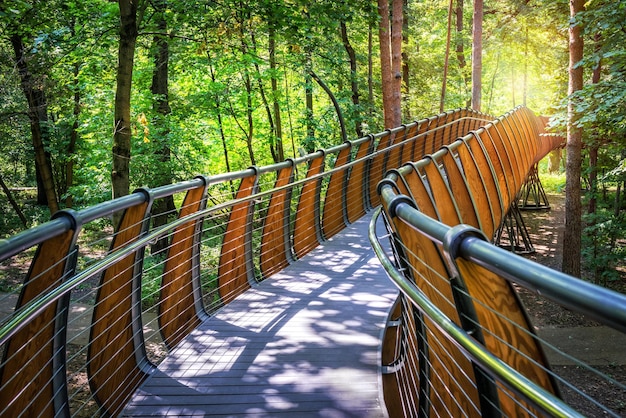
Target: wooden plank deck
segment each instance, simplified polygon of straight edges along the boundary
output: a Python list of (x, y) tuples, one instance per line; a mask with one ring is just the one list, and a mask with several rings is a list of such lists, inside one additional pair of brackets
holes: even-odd
[(136, 393), (122, 415), (130, 417), (153, 416), (236, 416), (259, 417), (285, 416), (302, 417), (385, 417), (380, 384), (380, 353), (381, 335), (388, 312), (397, 292), (380, 265), (367, 238), (367, 230), (370, 216), (365, 216), (280, 273), (264, 281), (222, 308), (176, 347)]

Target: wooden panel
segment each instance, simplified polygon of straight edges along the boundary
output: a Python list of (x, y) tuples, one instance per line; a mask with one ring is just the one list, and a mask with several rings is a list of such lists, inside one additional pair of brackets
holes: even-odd
[(413, 145), (413, 152), (412, 150), (413, 156), (412, 161), (417, 161), (424, 156), (425, 138), (425, 133), (428, 128), (429, 121), (427, 119), (422, 121), (418, 122), (416, 138)]
[[(166, 344), (171, 348), (177, 344), (200, 323), (196, 306), (194, 281), (199, 279), (193, 275), (197, 272), (198, 261), (196, 256), (199, 243), (197, 233), (202, 221), (189, 221), (178, 227), (173, 231), (164, 266), (164, 270), (161, 281), (160, 296), (158, 307), (158, 318), (161, 334)], [(188, 191), (179, 212), (179, 219), (194, 213), (204, 207), (206, 187), (202, 186)]]
[(435, 205), (438, 209), (439, 219), (444, 224), (451, 226), (457, 225), (460, 221), (460, 216), (456, 203), (453, 199), (450, 191), (439, 170), (436, 162), (428, 157), (431, 161), (423, 167), (431, 191), (430, 195), (432, 196)]
[[(428, 356), (430, 388), (429, 398), (431, 411), (431, 416), (468, 416), (477, 415), (476, 407), (479, 403), (476, 387), (473, 367), (471, 363), (459, 350), (453, 343), (448, 340), (430, 320), (425, 319), (424, 324), (427, 333), (428, 345)], [(429, 239), (402, 222), (397, 222), (394, 227), (405, 251), (408, 262), (412, 266), (411, 273), (416, 284), (434, 304), (456, 323), (460, 322), (453, 300), (452, 292), (449, 283), (449, 274), (438, 249)]]
[[(474, 304), (481, 327), (489, 331), (483, 333), (486, 347), (500, 359), (549, 392), (556, 395), (558, 391), (555, 384), (547, 371), (549, 367), (541, 346), (524, 312), (523, 307), (511, 285), (508, 281), (489, 271), (471, 262), (458, 258), (455, 262), (471, 296), (480, 302)], [(533, 409), (521, 398), (508, 391), (506, 396), (500, 391), (500, 402), (505, 416), (531, 416)]]
[(401, 165), (405, 164), (409, 162), (414, 161), (414, 146), (418, 129), (418, 123), (411, 123), (407, 128), (406, 134), (404, 139), (405, 143), (403, 146), (402, 151)]
[(488, 192), (480, 170), (484, 168), (478, 166), (476, 161), (474, 160), (466, 143), (463, 143), (457, 150), (469, 188), (473, 201), (476, 206), (476, 212), (479, 217), (483, 231), (490, 239), (498, 226), (494, 226), (492, 202), (490, 201)]
[(376, 208), (380, 203), (380, 199), (377, 192), (377, 185), (382, 179), (385, 173), (385, 163), (388, 152), (383, 151), (388, 148), (391, 143), (391, 136), (387, 130), (379, 140), (375, 150), (378, 154), (373, 157), (369, 166), (369, 198), (371, 206)]
[(494, 229), (498, 228), (501, 220), (505, 215), (507, 208), (504, 207), (497, 179), (494, 172), (493, 164), (489, 159), (483, 146), (480, 137), (474, 135), (467, 143), (473, 159), (479, 168), (488, 197), (491, 203), (492, 213), (492, 217), (494, 221)]
[[(322, 224), (322, 230), (324, 238), (328, 239), (346, 227), (346, 191), (348, 168), (334, 172), (331, 175), (324, 201)], [(351, 146), (340, 151), (336, 159), (334, 168), (338, 168), (343, 166), (349, 162), (351, 151)]]
[[(65, 352), (64, 341), (55, 343), (55, 339), (65, 334), (63, 329), (56, 329), (55, 322), (57, 315), (67, 316), (67, 297), (65, 299), (51, 305), (8, 340), (4, 347), (0, 372), (0, 410), (7, 412), (7, 416), (32, 416), (53, 417), (57, 414), (68, 414), (67, 403), (62, 411), (55, 411), (53, 399), (56, 395), (67, 399), (67, 390), (65, 384), (65, 365), (54, 360), (55, 353)], [(66, 271), (68, 254), (75, 244), (75, 230), (70, 230), (51, 238), (40, 244), (34, 257), (16, 305), (17, 310), (46, 292), (62, 283)], [(64, 383), (58, 386), (59, 380)]]
[(402, 125), (403, 130), (398, 131), (390, 134), (390, 146), (394, 147), (389, 151), (388, 156), (385, 162), (385, 173), (391, 169), (397, 169), (401, 165), (402, 149), (403, 145), (399, 145), (404, 141), (406, 131), (403, 129), (407, 129)]
[(456, 202), (459, 212), (461, 218), (461, 222), (475, 227), (481, 229), (480, 221), (475, 209), (475, 206), (468, 188), (467, 180), (461, 170), (456, 159), (451, 152), (447, 152), (443, 156), (441, 161), (447, 177), (449, 186)]
[(490, 125), (486, 131), (481, 135), (483, 145), (493, 165), (503, 200), (503, 206), (506, 212), (510, 206), (511, 200), (511, 195), (515, 194), (511, 189), (506, 173), (511, 171), (510, 162), (506, 161), (503, 161), (496, 147), (490, 132), (493, 131), (493, 125)]
[(321, 178), (310, 178), (323, 172), (324, 166), (325, 156), (321, 155), (310, 162), (307, 174), (308, 181), (302, 187), (298, 202), (294, 230), (294, 252), (297, 258), (300, 258), (320, 244), (321, 239), (320, 235), (320, 219), (319, 214)]
[(504, 174), (508, 187), (509, 192), (508, 199), (510, 202), (515, 196), (521, 184), (515, 182), (514, 170), (515, 172), (514, 162), (511, 158), (509, 151), (505, 145), (498, 127), (500, 123), (499, 121), (489, 127), (488, 134), (489, 132), (489, 137), (494, 145), (503, 164)]
[(356, 154), (356, 160), (362, 160), (352, 166), (348, 180), (347, 193), (347, 212), (348, 220), (351, 224), (361, 217), (366, 213), (366, 200), (369, 181), (367, 175), (367, 160), (364, 159), (369, 153), (372, 146), (372, 139), (365, 141), (360, 144)]
[[(119, 413), (136, 388), (147, 376), (140, 368), (137, 356), (137, 348), (134, 343), (133, 315), (133, 293), (140, 291), (136, 274), (136, 263), (141, 259), (139, 253), (131, 253), (103, 272), (100, 279), (93, 314), (88, 351), (87, 369), (91, 389), (98, 403), (108, 414), (115, 416)], [(111, 245), (110, 252), (120, 248), (136, 239), (145, 231), (147, 214), (151, 205), (148, 201), (125, 210), (120, 225)]]
[[(251, 225), (254, 201), (244, 201), (232, 207), (226, 231), (223, 237), (218, 273), (219, 294), (223, 302), (227, 304), (250, 287), (250, 283), (254, 277), (253, 267), (251, 261), (252, 254), (251, 247)], [(242, 179), (236, 198), (242, 199), (256, 193), (257, 189), (258, 176), (256, 174)]]
[[(289, 229), (290, 205), (292, 190), (290, 187), (284, 189), (275, 191), (271, 196), (267, 214), (265, 218), (264, 222), (261, 246), (260, 263), (261, 272), (264, 277), (268, 277), (286, 267), (292, 258), (289, 239)], [(290, 184), (293, 180), (294, 167), (293, 164), (282, 169), (278, 172), (274, 187), (275, 189), (284, 187)]]

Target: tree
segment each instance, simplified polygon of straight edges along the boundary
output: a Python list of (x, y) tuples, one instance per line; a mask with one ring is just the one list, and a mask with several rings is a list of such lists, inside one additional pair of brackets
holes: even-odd
[(38, 190), (44, 194), (38, 192), (38, 204), (47, 204), (51, 214), (59, 210), (58, 200), (52, 170), (50, 155), (45, 148), (49, 138), (48, 115), (47, 102), (43, 80), (37, 80), (30, 70), (27, 63), (26, 48), (22, 40), (22, 35), (16, 32), (11, 35), (10, 40), (14, 50), (16, 65), (19, 73), (22, 89), (28, 104), (28, 113), (30, 121), (32, 142), (33, 144), (38, 182)]
[(580, 64), (583, 58), (583, 37), (582, 28), (579, 21), (579, 15), (584, 9), (584, 0), (571, 0), (570, 4), (569, 51), (570, 55), (569, 66), (569, 83), (568, 92), (571, 98), (568, 103), (568, 126), (566, 150), (567, 154), (566, 169), (566, 175), (565, 230), (563, 242), (563, 249), (562, 272), (579, 277), (581, 272), (581, 244), (582, 222), (581, 187), (581, 164), (582, 132), (581, 128), (576, 126), (575, 121), (576, 110), (573, 95), (583, 88), (583, 68)]
[(401, 57), (402, 43), (402, 20), (403, 4), (402, 0), (392, 0), (391, 21), (388, 0), (378, 0), (378, 9), (380, 17), (379, 30), (379, 35), (381, 70), (383, 106), (385, 123), (384, 124), (386, 128), (392, 128), (398, 126), (402, 123), (401, 94), (402, 76), (401, 69), (402, 61)]
[[(143, 10), (138, 7), (140, 2), (135, 0), (119, 0), (118, 3), (120, 16), (118, 60), (114, 109), (114, 129), (112, 153), (113, 165), (111, 175), (113, 194), (114, 199), (128, 194), (130, 190), (130, 167), (132, 130), (131, 125), (131, 92), (135, 50), (138, 33), (138, 25), (140, 21), (138, 17), (138, 10)], [(142, 9), (146, 4), (142, 4)]]
[[(157, 172), (153, 174), (154, 184), (151, 186), (161, 186), (173, 183), (171, 163), (171, 149), (169, 141), (170, 131), (168, 117), (172, 112), (169, 102), (169, 46), (165, 13), (167, 6), (167, 0), (156, 0), (153, 2), (157, 19), (157, 28), (158, 32), (153, 38), (154, 67), (151, 88), (153, 96), (153, 106), (156, 115), (154, 119), (155, 133), (151, 140), (157, 143), (156, 155), (159, 163)], [(152, 210), (154, 228), (167, 223), (168, 213), (172, 213), (175, 209), (173, 196), (171, 195), (163, 199), (156, 200)], [(152, 248), (152, 254), (165, 250), (168, 244), (167, 237), (161, 237)]]
[(482, 53), (483, 19), (483, 0), (474, 0), (473, 25), (472, 59), (472, 108), (479, 111), (481, 110), (482, 86)]

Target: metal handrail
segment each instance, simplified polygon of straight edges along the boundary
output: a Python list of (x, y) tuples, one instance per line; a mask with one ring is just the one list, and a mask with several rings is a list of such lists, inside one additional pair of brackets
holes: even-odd
[[(456, 345), (484, 371), (504, 384), (510, 389), (521, 395), (535, 406), (554, 416), (563, 417), (584, 417), (567, 404), (530, 380), (495, 356), (443, 313), (438, 307), (429, 300), (423, 292), (402, 273), (390, 259), (380, 243), (376, 231), (376, 224), (382, 209), (378, 208), (374, 214), (369, 226), (369, 238), (373, 249), (385, 270), (394, 283), (410, 301), (416, 307), (433, 321), (442, 333)], [(402, 213), (399, 217), (404, 220), (407, 211), (420, 213), (406, 203), (399, 202), (396, 210)], [(441, 230), (449, 231), (453, 229), (442, 224), (436, 227)], [(423, 215), (428, 222), (437, 222)]]

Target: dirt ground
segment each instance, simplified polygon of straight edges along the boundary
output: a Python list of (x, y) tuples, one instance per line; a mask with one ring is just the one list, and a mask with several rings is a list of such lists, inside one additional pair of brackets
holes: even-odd
[[(613, 410), (619, 416), (626, 417), (626, 351), (624, 351), (623, 361), (593, 366), (606, 377), (603, 378), (581, 366), (563, 365), (553, 366), (554, 372), (569, 382), (585, 394), (596, 399)], [(528, 229), (535, 252), (524, 257), (560, 271), (562, 256), (561, 242), (564, 226), (564, 195), (549, 195), (551, 210), (543, 210), (523, 211), (523, 218)], [(576, 327), (580, 329), (581, 339), (586, 327), (599, 327), (599, 324), (547, 300), (523, 290), (517, 289), (534, 326), (539, 329), (554, 328), (567, 328), (575, 332)], [(564, 385), (559, 385), (565, 401), (587, 416), (594, 417), (612, 416), (610, 413), (586, 400), (583, 395)], [(616, 289), (623, 289), (626, 283), (615, 283)]]

